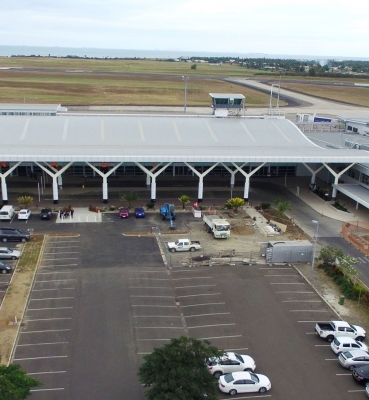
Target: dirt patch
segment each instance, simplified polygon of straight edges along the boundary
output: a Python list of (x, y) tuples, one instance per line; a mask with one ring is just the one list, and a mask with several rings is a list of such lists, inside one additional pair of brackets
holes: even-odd
[(249, 235), (251, 235), (255, 233), (255, 230), (253, 226), (232, 226), (232, 234), (248, 236)]

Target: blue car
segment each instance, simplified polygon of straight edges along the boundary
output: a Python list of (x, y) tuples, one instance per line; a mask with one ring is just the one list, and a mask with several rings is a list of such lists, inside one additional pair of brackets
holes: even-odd
[(136, 208), (135, 209), (135, 217), (138, 218), (144, 218), (145, 216), (144, 208), (140, 207)]

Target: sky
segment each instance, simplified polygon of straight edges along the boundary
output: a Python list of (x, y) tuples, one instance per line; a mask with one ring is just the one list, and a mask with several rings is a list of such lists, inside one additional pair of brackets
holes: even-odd
[(270, 54), (281, 54), (356, 57), (365, 58), (369, 57), (369, 0), (310, 0), (305, 2), (293, 0), (97, 0), (12, 0), (2, 1), (0, 17), (0, 45), (10, 45), (76, 47), (118, 49), (196, 51), (228, 53), (258, 53), (266, 57)]

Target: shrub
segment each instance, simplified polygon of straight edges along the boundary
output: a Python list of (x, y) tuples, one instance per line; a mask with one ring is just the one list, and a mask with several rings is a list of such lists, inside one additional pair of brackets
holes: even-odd
[(146, 204), (147, 209), (151, 210), (154, 209), (155, 205), (155, 203), (150, 202)]
[(271, 204), (267, 202), (262, 202), (264, 203), (261, 203), (260, 207), (262, 208), (260, 209), (266, 210), (264, 209), (269, 209), (271, 205), (269, 205)]

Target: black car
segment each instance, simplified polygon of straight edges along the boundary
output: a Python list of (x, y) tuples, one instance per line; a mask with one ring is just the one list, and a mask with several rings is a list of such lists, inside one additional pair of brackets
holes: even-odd
[(13, 272), (12, 271), (12, 266), (3, 262), (0, 261), (0, 273), (4, 274), (9, 273)]
[(357, 367), (353, 369), (352, 375), (354, 379), (361, 383), (365, 383), (369, 382), (369, 364), (367, 365), (365, 365)]
[(0, 228), (0, 240), (4, 242), (13, 241), (18, 241), (25, 242), (29, 240), (30, 240), (30, 234), (28, 233), (23, 233), (23, 232), (19, 230), (14, 228), (9, 228), (4, 227)]
[(42, 209), (40, 213), (40, 219), (50, 220), (52, 215), (52, 211), (50, 209), (44, 208), (46, 209)]

